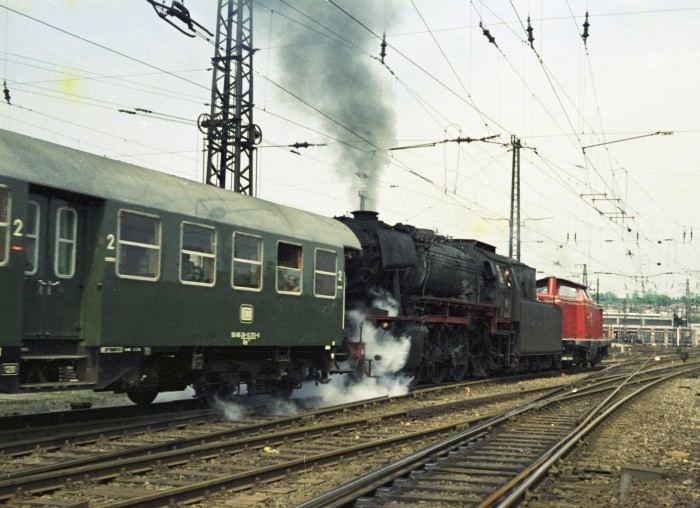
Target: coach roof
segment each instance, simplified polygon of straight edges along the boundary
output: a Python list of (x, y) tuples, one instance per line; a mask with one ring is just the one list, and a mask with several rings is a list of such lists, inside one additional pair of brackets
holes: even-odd
[(181, 214), (226, 224), (238, 224), (254, 230), (330, 245), (336, 245), (359, 249), (360, 245), (356, 237), (345, 225), (333, 219), (174, 176), (0, 129), (0, 175), (27, 182), (142, 207)]

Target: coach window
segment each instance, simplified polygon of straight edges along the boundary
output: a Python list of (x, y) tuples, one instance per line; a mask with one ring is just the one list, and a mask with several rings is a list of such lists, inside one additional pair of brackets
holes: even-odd
[(40, 225), (40, 213), (38, 203), (31, 201), (27, 201), (27, 218), (25, 226), (25, 248), (27, 263), (25, 273), (27, 275), (35, 275), (38, 269), (38, 249)]
[(216, 231), (213, 227), (182, 223), (181, 236), (181, 252), (180, 279), (182, 283), (187, 284), (213, 286), (215, 282), (216, 264)]
[(331, 298), (335, 298), (336, 294), (336, 283), (337, 255), (335, 252), (317, 249), (315, 253), (314, 291), (315, 296)]
[(62, 207), (57, 210), (56, 225), (56, 232), (54, 264), (54, 270), (56, 275), (60, 278), (70, 278), (74, 275), (75, 271), (77, 236), (77, 211), (68, 207)]
[(122, 210), (119, 214), (118, 228), (117, 275), (124, 278), (130, 278), (146, 280), (158, 280), (160, 273), (161, 227), (161, 221), (158, 217)]
[(10, 191), (6, 188), (0, 187), (0, 267), (6, 264), (8, 260), (9, 246), (9, 226), (10, 204)]
[(279, 292), (294, 294), (301, 294), (302, 272), (302, 246), (290, 244), (289, 243), (279, 242), (277, 256), (277, 288)]
[(232, 280), (232, 286), (237, 289), (256, 290), (260, 290), (262, 286), (262, 273), (263, 243), (261, 237), (235, 232), (233, 236)]

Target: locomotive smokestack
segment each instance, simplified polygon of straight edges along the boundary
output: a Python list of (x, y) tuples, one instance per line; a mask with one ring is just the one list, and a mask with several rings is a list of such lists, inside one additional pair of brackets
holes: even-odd
[(357, 220), (368, 221), (378, 221), (378, 212), (365, 210), (360, 210), (352, 212), (353, 218)]

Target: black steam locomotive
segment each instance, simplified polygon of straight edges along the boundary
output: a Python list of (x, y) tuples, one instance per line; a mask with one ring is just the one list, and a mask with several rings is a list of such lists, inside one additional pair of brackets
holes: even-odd
[[(496, 254), (494, 247), (475, 240), (457, 240), (436, 234), (432, 231), (401, 224), (390, 226), (378, 220), (376, 212), (355, 212), (354, 218), (338, 218), (356, 234), (363, 249), (359, 252), (349, 252), (346, 262), (347, 282), (347, 308), (366, 307), (368, 319), (397, 336), (410, 335), (412, 344), (405, 370), (418, 382), (423, 381), (438, 384), (447, 379), (457, 382), (467, 376), (484, 377), (493, 372), (519, 372), (560, 367), (561, 361), (561, 308), (537, 302), (535, 270), (527, 265)], [(391, 295), (398, 304), (399, 312), (392, 317), (385, 311), (370, 306), (377, 288), (382, 288)]]

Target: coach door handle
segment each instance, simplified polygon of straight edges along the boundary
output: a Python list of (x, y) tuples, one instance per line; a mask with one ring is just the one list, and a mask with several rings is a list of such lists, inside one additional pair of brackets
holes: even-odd
[(56, 286), (60, 284), (60, 281), (50, 281), (38, 280), (39, 287), (38, 290), (38, 294), (40, 295), (44, 294), (44, 287), (46, 287), (46, 296), (51, 295), (51, 288)]
[(51, 288), (56, 286), (60, 284), (60, 281), (48, 281), (47, 293), (47, 296), (52, 294)]

